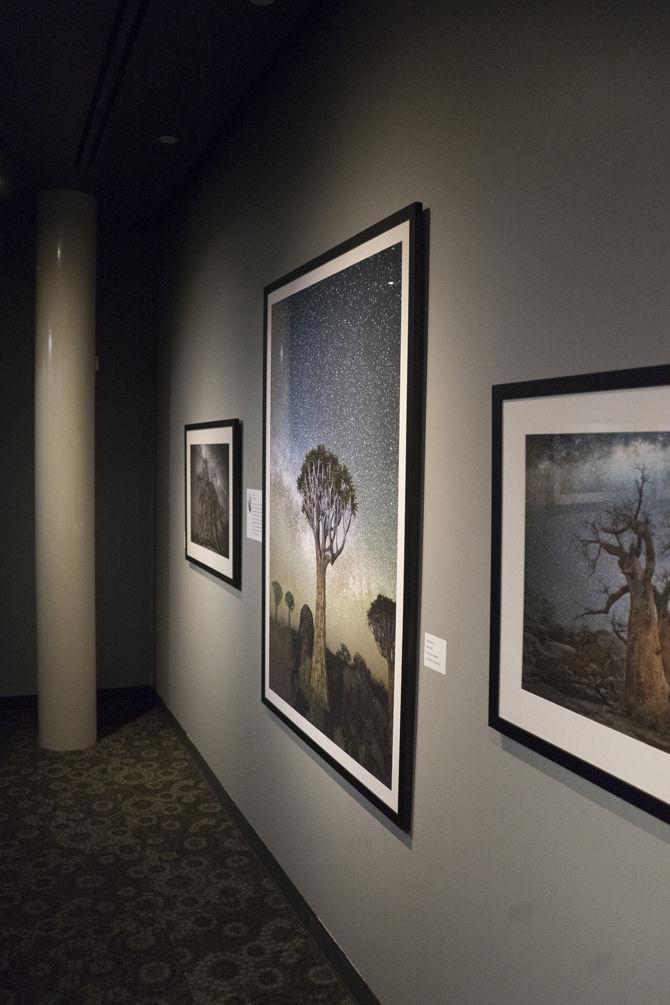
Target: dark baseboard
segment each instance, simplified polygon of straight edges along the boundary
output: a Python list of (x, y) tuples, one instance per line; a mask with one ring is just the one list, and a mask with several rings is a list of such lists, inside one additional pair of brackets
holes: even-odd
[[(118, 688), (106, 688), (97, 690), (97, 699), (98, 705), (112, 701), (131, 701), (140, 705), (154, 706), (158, 700), (156, 692), (152, 685), (137, 686)], [(36, 708), (37, 704), (37, 694), (14, 696), (0, 696), (0, 710), (15, 710)]]
[(277, 884), (323, 954), (359, 1005), (380, 1005), (379, 1001), (324, 926), (260, 837), (234, 802), (168, 707), (158, 695), (157, 704), (163, 709), (175, 732), (189, 752), (213, 790), (246, 839), (251, 848)]
[(152, 706), (158, 703), (158, 696), (152, 684), (119, 688), (106, 688), (97, 690), (97, 698), (98, 704), (113, 701), (130, 701), (139, 705), (143, 705)]

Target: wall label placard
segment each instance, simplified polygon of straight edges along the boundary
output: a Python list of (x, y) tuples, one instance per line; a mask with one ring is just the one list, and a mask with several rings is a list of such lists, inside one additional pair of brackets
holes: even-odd
[(446, 676), (446, 666), (447, 644), (446, 640), (426, 632), (424, 638), (424, 666), (441, 674)]
[(246, 534), (247, 538), (261, 542), (263, 537), (263, 515), (262, 490), (248, 488), (246, 495)]

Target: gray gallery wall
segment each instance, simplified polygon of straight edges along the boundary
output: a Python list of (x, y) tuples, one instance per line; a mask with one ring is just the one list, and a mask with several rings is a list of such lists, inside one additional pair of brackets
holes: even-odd
[(34, 279), (35, 269), (33, 227), (13, 224), (3, 226), (0, 231), (0, 430), (0, 538), (3, 542), (0, 581), (0, 695), (35, 693), (36, 688), (34, 529), (35, 508), (34, 501)]
[(153, 684), (154, 674), (154, 503), (156, 423), (155, 278), (155, 245), (148, 237), (100, 234), (98, 244), (98, 295), (96, 343), (100, 366), (96, 376), (96, 646), (98, 687), (107, 688)]
[[(154, 652), (153, 583), (154, 545), (155, 395), (156, 360), (155, 356), (154, 245), (144, 237), (98, 235), (98, 270), (96, 344), (101, 366), (96, 378), (96, 589), (98, 687), (121, 687), (153, 683)], [(3, 541), (2, 574), (0, 578), (0, 696), (35, 694), (37, 685), (35, 636), (34, 445), (34, 330), (35, 244), (33, 227), (14, 225), (4, 227), (0, 236), (0, 411), (2, 432), (0, 456), (0, 533)]]
[[(670, 834), (668, 827), (493, 732), (487, 727), (490, 530), (490, 388), (493, 383), (668, 362), (670, 304), (668, 50), (670, 18), (660, 5), (632, 3), (500, 4), (344, 0), (303, 54), (298, 56), (164, 228), (157, 499), (157, 678), (159, 691), (232, 796), (384, 1005), (467, 1003), (667, 1002)], [(430, 284), (423, 571), (419, 628), (448, 639), (447, 677), (419, 670), (414, 822), (411, 840), (400, 836), (296, 739), (260, 702), (261, 545), (244, 539), (241, 593), (187, 564), (183, 557), (183, 424), (237, 416), (244, 422), (244, 486), (261, 487), (262, 286), (415, 199), (430, 209)]]

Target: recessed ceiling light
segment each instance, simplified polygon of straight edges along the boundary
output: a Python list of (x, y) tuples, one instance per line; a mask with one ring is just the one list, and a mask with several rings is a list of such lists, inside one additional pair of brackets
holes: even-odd
[(178, 138), (175, 136), (165, 134), (167, 135), (162, 135), (158, 137), (158, 141), (163, 144), (170, 145), (176, 144), (178, 142)]

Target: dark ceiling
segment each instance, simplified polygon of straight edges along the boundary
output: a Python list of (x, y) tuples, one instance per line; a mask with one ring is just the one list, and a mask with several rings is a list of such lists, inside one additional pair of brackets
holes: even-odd
[[(154, 223), (166, 205), (194, 174), (213, 146), (220, 145), (271, 80), (275, 71), (306, 39), (335, 3), (324, 0), (277, 0), (273, 3), (245, 0), (0, 0), (0, 219), (33, 219), (36, 192), (43, 188), (73, 187), (97, 195), (100, 225), (104, 228), (139, 231)], [(159, 135), (175, 135), (179, 142), (168, 146), (158, 141)]]

